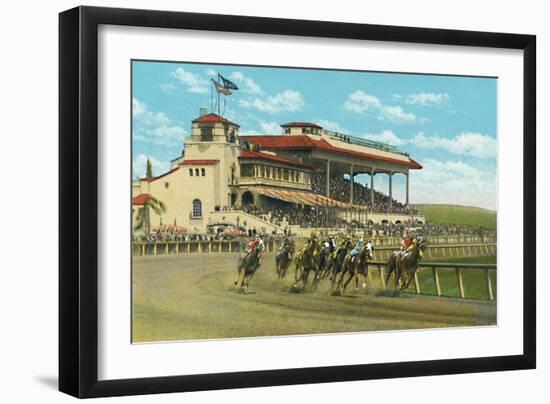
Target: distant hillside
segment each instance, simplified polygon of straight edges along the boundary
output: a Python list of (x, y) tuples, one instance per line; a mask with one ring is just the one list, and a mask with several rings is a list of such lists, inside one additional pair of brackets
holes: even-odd
[(496, 211), (481, 208), (455, 205), (421, 204), (414, 204), (413, 207), (419, 211), (424, 213), (426, 217), (426, 222), (431, 223), (463, 224), (468, 225), (480, 225), (486, 228), (496, 228), (496, 224), (497, 218)]

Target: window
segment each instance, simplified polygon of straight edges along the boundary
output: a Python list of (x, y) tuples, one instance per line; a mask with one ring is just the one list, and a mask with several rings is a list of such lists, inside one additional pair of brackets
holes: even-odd
[(196, 168), (195, 171), (195, 175), (198, 176), (199, 176), (199, 168)]
[(213, 139), (213, 128), (211, 127), (201, 127), (200, 130), (201, 141), (212, 141)]
[(192, 176), (193, 176), (193, 170), (191, 167), (189, 170), (189, 175)]
[(288, 128), (285, 128), (285, 134), (290, 134), (291, 132), (290, 128), (286, 127)]
[(168, 189), (169, 187), (169, 182), (165, 182), (165, 188)]
[(204, 167), (203, 169), (202, 167), (201, 171), (201, 175), (204, 177), (206, 172)]
[(249, 165), (243, 165), (241, 168), (241, 176), (244, 177), (254, 177), (254, 167)]
[(192, 217), (195, 218), (201, 218), (202, 216), (202, 203), (199, 199), (195, 199), (192, 203)]

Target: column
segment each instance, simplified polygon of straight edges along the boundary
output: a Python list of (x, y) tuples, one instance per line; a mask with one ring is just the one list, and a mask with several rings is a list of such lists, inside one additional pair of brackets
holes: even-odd
[(406, 204), (405, 202), (406, 208), (409, 208), (409, 172), (407, 172), (406, 175)]
[(392, 182), (393, 172), (390, 172), (388, 173), (389, 177), (389, 200), (390, 198), (389, 205), (390, 210), (392, 206)]
[(351, 165), (350, 166), (350, 204), (353, 204), (353, 194), (354, 172), (354, 168), (353, 164)]
[(375, 172), (373, 168), (372, 167), (370, 174), (370, 184), (371, 192), (370, 190), (371, 196), (371, 209), (375, 210), (374, 209), (374, 178)]
[(326, 197), (330, 197), (330, 160), (327, 160), (326, 165)]

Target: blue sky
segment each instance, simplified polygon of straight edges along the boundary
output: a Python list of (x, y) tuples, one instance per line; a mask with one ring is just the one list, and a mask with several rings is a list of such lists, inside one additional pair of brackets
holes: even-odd
[[(427, 75), (256, 67), (181, 63), (168, 63), (133, 61), (133, 161), (134, 175), (143, 176), (147, 157), (152, 159), (155, 176), (169, 169), (169, 161), (180, 155), (185, 138), (190, 134), (191, 121), (197, 117), (201, 107), (211, 109), (210, 80), (218, 72), (238, 85), (240, 89), (227, 98), (225, 116), (240, 125), (242, 134), (281, 134), (279, 124), (291, 121), (313, 121), (327, 129), (387, 143), (407, 152), (425, 168), (411, 172), (411, 203), (450, 203), (496, 209), (496, 165), (497, 79)], [(394, 197), (404, 201), (404, 176), (397, 174), (394, 178)], [(375, 188), (387, 193), (388, 180), (386, 175), (376, 175)], [(368, 181), (367, 175), (357, 177), (360, 182)]]

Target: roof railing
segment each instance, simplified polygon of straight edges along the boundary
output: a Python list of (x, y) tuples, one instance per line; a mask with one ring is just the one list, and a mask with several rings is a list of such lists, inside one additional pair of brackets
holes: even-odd
[(400, 151), (394, 146), (388, 144), (367, 139), (360, 138), (355, 136), (347, 135), (341, 133), (323, 129), (322, 132), (323, 134), (347, 143), (356, 144), (367, 147), (374, 148), (379, 150), (397, 153), (404, 155), (409, 156), (409, 154), (405, 152)]

